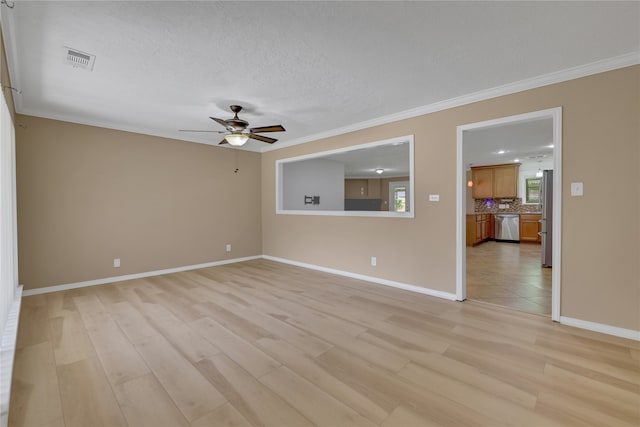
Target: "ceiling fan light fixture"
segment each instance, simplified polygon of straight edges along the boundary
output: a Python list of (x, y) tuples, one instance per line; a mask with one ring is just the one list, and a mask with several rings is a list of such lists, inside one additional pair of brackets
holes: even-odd
[(241, 146), (245, 144), (249, 138), (249, 136), (245, 134), (239, 133), (232, 133), (227, 135), (223, 138), (232, 146)]

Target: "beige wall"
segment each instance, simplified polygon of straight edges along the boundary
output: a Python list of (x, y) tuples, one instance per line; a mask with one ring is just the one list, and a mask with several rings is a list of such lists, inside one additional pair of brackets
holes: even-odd
[[(639, 166), (640, 66), (636, 66), (497, 98), (268, 153), (258, 154), (18, 115), (16, 119), (20, 279), (27, 289), (202, 263), (230, 258), (264, 254), (411, 284), (446, 292), (455, 293), (456, 126), (505, 116), (563, 106), (563, 223), (562, 316), (638, 330), (640, 326), (640, 213)], [(275, 215), (275, 160), (283, 158), (406, 135), (415, 134), (415, 219)], [(570, 197), (569, 184), (574, 181), (584, 181), (585, 197)], [(427, 194), (441, 194), (439, 203), (427, 202)], [(112, 260), (122, 258), (122, 268), (113, 269)], [(224, 253), (224, 243), (233, 243), (233, 253)], [(378, 267), (370, 267), (370, 256), (377, 256)], [(241, 171), (233, 173), (237, 163)]]
[[(485, 101), (266, 153), (262, 157), (262, 188), (263, 254), (416, 285), (455, 294), (456, 154), (456, 126), (496, 118), (563, 106), (563, 227), (561, 316), (569, 317), (640, 331), (640, 178), (639, 169), (640, 66), (635, 66)], [(415, 134), (415, 219), (275, 215), (275, 160), (284, 158), (406, 135)], [(569, 185), (576, 181), (584, 182), (584, 197), (570, 197)], [(430, 193), (440, 194), (440, 203), (426, 201)], [(377, 256), (377, 267), (370, 266), (370, 256)]]
[[(17, 114), (17, 186), (20, 283), (27, 289), (157, 270), (261, 254), (261, 223), (260, 154), (26, 116)], [(113, 268), (113, 258), (121, 258), (122, 268)], [(232, 243), (232, 253), (225, 253), (225, 243)]]

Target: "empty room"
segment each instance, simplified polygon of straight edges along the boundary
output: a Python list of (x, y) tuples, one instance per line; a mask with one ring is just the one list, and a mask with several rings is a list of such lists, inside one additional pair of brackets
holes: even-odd
[(639, 426), (640, 415), (640, 1), (623, 2), (203, 1), (0, 1), (0, 9), (0, 349), (0, 427), (92, 426), (399, 427), (444, 426)]

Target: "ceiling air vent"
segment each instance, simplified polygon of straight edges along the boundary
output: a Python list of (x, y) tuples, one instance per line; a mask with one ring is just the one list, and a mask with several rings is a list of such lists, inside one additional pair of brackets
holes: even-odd
[(93, 68), (95, 60), (95, 55), (89, 54), (75, 49), (69, 48), (65, 48), (67, 54), (66, 59), (67, 63), (71, 65), (76, 68), (82, 68), (91, 71)]

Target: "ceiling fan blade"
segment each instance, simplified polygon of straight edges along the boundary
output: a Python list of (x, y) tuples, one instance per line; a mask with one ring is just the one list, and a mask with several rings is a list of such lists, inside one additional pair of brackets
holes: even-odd
[(227, 144), (229, 142), (225, 141), (227, 140), (223, 138), (218, 144), (219, 145)]
[(225, 120), (213, 117), (211, 117), (209, 118), (215, 121), (230, 131), (228, 123)]
[(276, 139), (264, 136), (251, 133), (247, 135), (249, 136), (249, 138), (272, 144), (278, 140)]
[(249, 130), (253, 133), (272, 132), (280, 132), (285, 131), (285, 128), (281, 125), (270, 125), (272, 126), (267, 126), (252, 128)]
[(180, 129), (179, 132), (194, 132), (213, 133), (226, 133), (226, 131), (222, 131), (206, 130), (198, 130), (184, 129)]

